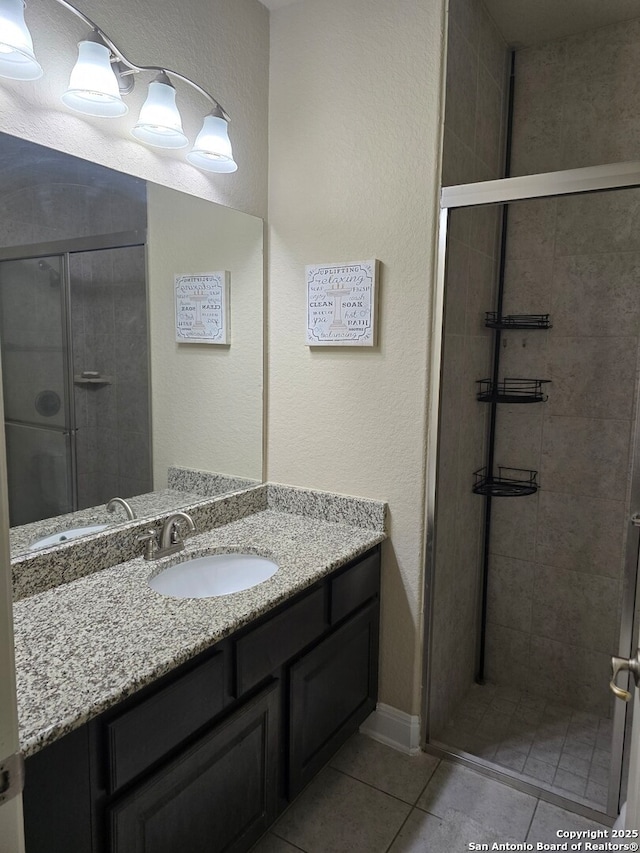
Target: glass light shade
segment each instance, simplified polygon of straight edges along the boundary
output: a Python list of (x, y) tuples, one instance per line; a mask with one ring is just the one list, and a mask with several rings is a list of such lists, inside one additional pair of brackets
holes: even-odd
[(11, 79), (24, 80), (35, 80), (42, 76), (43, 70), (35, 58), (32, 39), (24, 19), (24, 0), (1, 0), (0, 5), (0, 76)]
[(176, 96), (175, 89), (171, 85), (160, 80), (154, 80), (149, 85), (148, 96), (141, 109), (138, 121), (131, 132), (134, 137), (145, 144), (156, 147), (171, 149), (183, 148), (188, 144), (188, 140), (183, 132), (181, 118), (175, 102)]
[(204, 118), (203, 126), (195, 141), (193, 148), (186, 158), (191, 164), (203, 170), (219, 173), (230, 173), (237, 171), (237, 165), (233, 159), (231, 144), (228, 133), (228, 122), (220, 116), (209, 115)]
[(120, 96), (118, 80), (111, 66), (109, 49), (103, 44), (92, 41), (81, 41), (78, 45), (78, 59), (71, 73), (68, 90), (62, 95), (62, 102), (71, 109), (88, 115), (106, 117), (122, 116), (128, 112), (128, 108)]

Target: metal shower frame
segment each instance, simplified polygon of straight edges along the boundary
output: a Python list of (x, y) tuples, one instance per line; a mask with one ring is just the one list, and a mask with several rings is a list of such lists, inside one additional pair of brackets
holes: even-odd
[[(473, 768), (493, 778), (509, 781), (512, 786), (547, 801), (596, 819), (602, 819), (602, 813), (509, 775), (482, 759), (475, 760), (456, 750), (433, 745), (430, 741), (429, 703), (434, 600), (433, 595), (435, 575), (435, 521), (439, 412), (440, 407), (446, 252), (449, 214), (453, 209), (495, 205), (527, 200), (636, 188), (640, 187), (640, 160), (445, 187), (441, 190), (436, 262), (432, 308), (426, 477), (425, 518), (424, 627), (423, 640), (424, 656), (421, 731), (421, 745), (428, 751)], [(640, 397), (639, 393), (633, 440), (631, 503), (623, 576), (624, 594), (622, 606), (618, 653), (621, 657), (631, 657), (632, 651), (634, 614), (640, 541), (640, 531), (631, 520), (632, 513), (640, 511)], [(617, 815), (625, 741), (626, 706), (618, 701), (615, 706), (611, 770), (607, 814), (612, 818)]]

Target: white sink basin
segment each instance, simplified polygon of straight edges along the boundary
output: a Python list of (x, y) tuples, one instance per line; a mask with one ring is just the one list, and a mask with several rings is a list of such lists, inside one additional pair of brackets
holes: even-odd
[(94, 533), (100, 532), (109, 526), (106, 524), (101, 524), (67, 529), (37, 540), (30, 545), (30, 550), (40, 549), (56, 545)]
[(231, 553), (223, 553), (196, 558), (173, 565), (148, 580), (150, 587), (161, 594), (181, 598), (202, 598), (222, 596), (248, 589), (272, 577), (278, 569), (277, 564), (270, 560), (253, 554)]

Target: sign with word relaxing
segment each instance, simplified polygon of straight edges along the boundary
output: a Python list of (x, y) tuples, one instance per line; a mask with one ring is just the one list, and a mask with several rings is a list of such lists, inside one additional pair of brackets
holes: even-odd
[(220, 271), (210, 273), (196, 274), (179, 274), (175, 276), (176, 341), (182, 343), (230, 344), (229, 321), (229, 271)]
[(306, 344), (310, 346), (376, 346), (376, 309), (378, 260), (370, 260), (343, 264), (325, 264), (306, 267), (307, 301), (307, 321)]

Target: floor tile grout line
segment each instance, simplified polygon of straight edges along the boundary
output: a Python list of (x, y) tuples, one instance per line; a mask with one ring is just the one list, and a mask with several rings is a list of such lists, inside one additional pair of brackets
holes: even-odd
[(290, 841), (282, 836), (277, 834), (273, 829), (270, 829), (269, 832), (280, 840), (281, 840), (288, 844), (296, 850), (300, 851), (300, 853), (309, 853), (309, 852), (295, 844)]
[(385, 849), (384, 853), (389, 853), (389, 852), (395, 843), (409, 819), (414, 812), (417, 807), (413, 806), (403, 821), (388, 847)]
[(526, 844), (529, 840), (529, 835), (531, 831), (535, 817), (537, 813), (541, 800), (538, 798), (534, 809), (526, 832), (524, 840)]
[(427, 781), (416, 798), (413, 802), (405, 800), (398, 796), (378, 787), (372, 783), (368, 782), (345, 771), (328, 764), (331, 769), (370, 788), (386, 795), (401, 803), (410, 807), (411, 808), (415, 808), (418, 801), (424, 792), (424, 791), (432, 779), (436, 769), (440, 766), (441, 760), (430, 775)]

